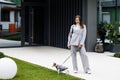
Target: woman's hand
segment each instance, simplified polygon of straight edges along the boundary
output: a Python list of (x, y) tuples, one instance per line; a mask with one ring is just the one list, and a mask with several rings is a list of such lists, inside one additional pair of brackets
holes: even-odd
[(82, 45), (78, 45), (79, 50), (81, 47), (82, 49)]
[(67, 46), (69, 50), (71, 47), (70, 45)]

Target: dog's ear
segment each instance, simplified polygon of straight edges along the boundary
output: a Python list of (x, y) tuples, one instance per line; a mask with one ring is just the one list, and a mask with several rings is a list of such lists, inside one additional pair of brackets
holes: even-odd
[(56, 66), (56, 63), (54, 61), (53, 66)]

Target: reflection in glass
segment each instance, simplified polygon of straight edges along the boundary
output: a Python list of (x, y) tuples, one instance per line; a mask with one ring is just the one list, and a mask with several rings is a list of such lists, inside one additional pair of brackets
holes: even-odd
[(0, 47), (10, 47), (17, 46), (21, 46), (21, 13), (20, 15), (21, 7), (21, 0), (0, 0)]

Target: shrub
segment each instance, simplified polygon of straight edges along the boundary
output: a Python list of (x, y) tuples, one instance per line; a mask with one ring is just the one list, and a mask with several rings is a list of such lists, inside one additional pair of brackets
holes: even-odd
[(116, 53), (115, 52), (114, 57), (120, 58), (120, 52)]
[(5, 57), (4, 53), (0, 52), (0, 58), (1, 58)]
[(21, 35), (19, 34), (11, 34), (13, 35), (9, 35), (3, 36), (3, 38), (9, 40), (20, 41), (21, 39)]
[(106, 38), (111, 41), (110, 42), (110, 43), (116, 45), (114, 44), (120, 43), (120, 38), (118, 37), (119, 31), (120, 22), (116, 21), (118, 22), (116, 22), (113, 24), (107, 24), (109, 23), (104, 24), (104, 28), (108, 31), (107, 32)]

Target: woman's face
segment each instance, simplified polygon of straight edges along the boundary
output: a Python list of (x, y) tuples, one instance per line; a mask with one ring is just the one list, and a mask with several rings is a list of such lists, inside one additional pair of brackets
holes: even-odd
[(76, 24), (80, 24), (80, 19), (79, 18), (75, 18), (75, 22)]

